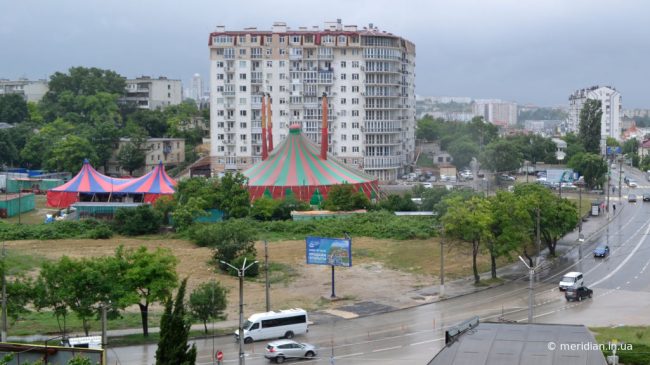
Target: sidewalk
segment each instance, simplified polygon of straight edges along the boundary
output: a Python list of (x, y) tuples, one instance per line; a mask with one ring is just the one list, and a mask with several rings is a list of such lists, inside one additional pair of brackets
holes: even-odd
[[(423, 301), (421, 305), (457, 297), (481, 291), (505, 284), (512, 281), (528, 278), (528, 272), (522, 263), (517, 261), (497, 269), (498, 278), (504, 279), (502, 283), (483, 287), (475, 287), (473, 277), (469, 277), (451, 281), (445, 283), (445, 294), (443, 298), (439, 297), (439, 285), (428, 286), (414, 291), (414, 295), (430, 299)], [(545, 254), (541, 256), (540, 263), (548, 263), (549, 268), (553, 266), (553, 261), (557, 261), (570, 254), (577, 249), (578, 235), (578, 228), (559, 240), (556, 249), (557, 257), (548, 260)], [(589, 243), (591, 239), (605, 229), (613, 217), (609, 220), (606, 213), (596, 217), (589, 216), (582, 224), (582, 233), (585, 238), (585, 243)], [(359, 303), (359, 311), (354, 313), (355, 305), (347, 306), (345, 311), (360, 316), (381, 313), (405, 308), (396, 308), (379, 304), (375, 306), (373, 311), (369, 313), (365, 310), (370, 302)], [(325, 311), (319, 311), (309, 314), (312, 320), (320, 324), (335, 320), (345, 319), (345, 316), (337, 316)], [(208, 323), (208, 337), (212, 330), (237, 329), (239, 322), (235, 319), (212, 323)], [(107, 330), (107, 337), (116, 337), (142, 333), (142, 328), (129, 328), (131, 329)], [(32, 336), (9, 336), (7, 341), (44, 341), (52, 336), (34, 335)], [(194, 324), (190, 328), (195, 331), (204, 331), (204, 324)], [(490, 272), (480, 274), (482, 280), (488, 280), (491, 276)], [(149, 333), (156, 333), (160, 332), (160, 327), (149, 327)], [(619, 208), (616, 212), (617, 217), (626, 206), (618, 203)], [(84, 333), (70, 333), (69, 336), (84, 336)], [(102, 335), (97, 331), (91, 331), (90, 335)], [(547, 251), (542, 246), (542, 252)]]

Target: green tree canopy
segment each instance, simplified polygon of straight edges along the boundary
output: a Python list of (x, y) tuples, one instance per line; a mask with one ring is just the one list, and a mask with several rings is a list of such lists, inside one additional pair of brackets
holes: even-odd
[(15, 124), (23, 122), (29, 118), (29, 113), (26, 101), (20, 94), (4, 94), (0, 96), (0, 122)]
[(156, 353), (156, 365), (194, 365), (196, 362), (197, 351), (195, 345), (190, 346), (188, 342), (191, 323), (186, 312), (184, 300), (187, 282), (184, 278), (177, 292), (175, 300), (168, 298), (166, 301), (165, 308), (160, 325), (160, 337)]
[(473, 142), (468, 138), (463, 138), (456, 141), (448, 147), (448, 151), (453, 159), (453, 163), (457, 168), (461, 168), (468, 167), (473, 158), (479, 156), (479, 148), (477, 144)]
[(148, 336), (148, 317), (150, 304), (164, 300), (171, 295), (171, 291), (177, 284), (177, 279), (176, 266), (178, 261), (169, 249), (159, 248), (152, 252), (148, 251), (146, 247), (142, 246), (137, 249), (133, 249), (125, 250), (121, 245), (116, 251), (115, 256), (116, 260), (120, 262), (125, 271), (124, 276), (125, 281), (128, 285), (126, 290), (129, 294), (126, 301), (132, 304), (138, 304), (140, 309), (144, 336)]
[(84, 160), (87, 159), (92, 163), (98, 160), (95, 150), (89, 141), (79, 136), (71, 135), (56, 142), (50, 151), (44, 162), (44, 167), (49, 170), (74, 172), (79, 170), (83, 164)]
[(146, 153), (142, 147), (144, 142), (140, 139), (133, 139), (121, 147), (118, 153), (117, 158), (120, 168), (128, 171), (130, 176), (133, 176), (133, 171), (141, 168), (145, 166), (146, 160)]
[(480, 283), (480, 278), (477, 265), (477, 257), (482, 242), (486, 242), (492, 240), (490, 227), (493, 225), (493, 217), (491, 213), (491, 205), (488, 199), (475, 196), (468, 200), (464, 200), (459, 196), (447, 199), (447, 208), (446, 212), (442, 218), (445, 236), (451, 237), (471, 245), (472, 259), (472, 267), (474, 276), (475, 284)]
[(584, 182), (589, 189), (603, 188), (606, 177), (605, 176), (607, 172), (607, 164), (600, 155), (589, 153), (581, 153), (572, 157), (569, 161), (568, 166), (572, 168), (584, 176)]
[(580, 113), (579, 136), (587, 152), (595, 154), (600, 154), (601, 126), (602, 109), (600, 100), (587, 99), (583, 105)]
[(481, 164), (488, 169), (499, 173), (513, 171), (518, 169), (521, 167), (522, 159), (522, 155), (514, 142), (509, 140), (500, 139), (492, 142), (486, 147), (480, 157)]
[(329, 190), (328, 195), (323, 204), (323, 209), (333, 211), (350, 211), (358, 209), (366, 209), (369, 207), (370, 203), (368, 199), (364, 193), (356, 191), (352, 185), (349, 184), (333, 185)]
[(215, 320), (220, 319), (224, 316), (223, 312), (227, 306), (227, 297), (228, 289), (221, 286), (219, 282), (213, 281), (207, 283), (203, 283), (191, 293), (189, 303), (190, 309), (193, 316), (204, 323), (204, 330), (207, 335), (208, 332), (207, 322), (211, 319)]
[(226, 270), (227, 266), (220, 261), (230, 263), (238, 257), (246, 255), (255, 256), (256, 252), (254, 245), (257, 233), (251, 221), (247, 219), (233, 219), (213, 224), (196, 225), (190, 232), (190, 239), (199, 246), (215, 248), (214, 260), (222, 270)]

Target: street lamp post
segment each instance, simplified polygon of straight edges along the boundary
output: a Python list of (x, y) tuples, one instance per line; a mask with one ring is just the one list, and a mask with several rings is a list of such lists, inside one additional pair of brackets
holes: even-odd
[(440, 246), (440, 286), (439, 295), (440, 297), (444, 297), (445, 293), (444, 274), (444, 248), (443, 250), (444, 244), (444, 226), (441, 227)]
[(578, 261), (579, 265), (579, 270), (582, 271), (582, 243), (584, 242), (584, 238), (582, 234), (582, 219), (581, 200), (582, 200), (581, 195), (582, 189), (585, 183), (583, 181), (579, 181), (575, 184), (579, 186), (579, 217), (578, 234), (579, 232), (578, 239), (578, 249), (579, 257)]
[(252, 266), (258, 263), (258, 261), (255, 261), (247, 266), (246, 265), (246, 259), (245, 257), (241, 268), (238, 268), (224, 261), (219, 261), (223, 264), (228, 266), (236, 271), (238, 275), (239, 279), (239, 333), (239, 365), (244, 365), (245, 363), (243, 344), (245, 340), (243, 325), (243, 282), (246, 270)]

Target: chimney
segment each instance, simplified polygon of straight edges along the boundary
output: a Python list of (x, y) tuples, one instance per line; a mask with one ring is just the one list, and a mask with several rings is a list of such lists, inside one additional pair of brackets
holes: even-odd
[(272, 99), (270, 93), (268, 93), (267, 107), (268, 129), (268, 150), (269, 154), (273, 149), (274, 147), (273, 145), (272, 114), (271, 103), (272, 105)]
[(265, 101), (265, 97), (263, 94), (262, 98), (261, 111), (262, 134), (262, 160), (266, 160), (268, 157), (267, 143), (266, 136), (267, 138), (266, 116)]
[(321, 153), (321, 157), (323, 160), (327, 160), (328, 142), (328, 104), (327, 97), (326, 93), (323, 93), (322, 102), (322, 120)]

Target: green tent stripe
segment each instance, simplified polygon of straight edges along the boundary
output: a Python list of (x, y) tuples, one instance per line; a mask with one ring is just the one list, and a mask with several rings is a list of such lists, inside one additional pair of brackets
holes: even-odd
[(276, 181), (276, 185), (281, 186), (286, 186), (289, 169), (292, 167), (290, 161), (287, 160), (293, 152), (294, 146), (294, 138), (290, 138), (288, 142), (289, 146), (288, 147), (288, 154), (284, 157), (285, 163), (280, 167), (280, 171), (277, 177)]

